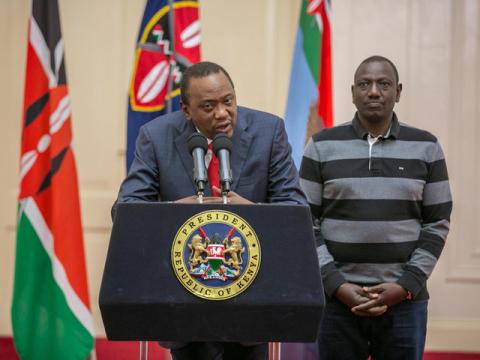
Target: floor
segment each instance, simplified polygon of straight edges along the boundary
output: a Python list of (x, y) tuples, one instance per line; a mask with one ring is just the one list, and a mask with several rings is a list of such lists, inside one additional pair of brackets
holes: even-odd
[[(111, 342), (104, 339), (97, 339), (96, 348), (96, 360), (123, 360), (138, 359), (139, 349), (139, 342)], [(427, 352), (424, 356), (424, 360), (480, 360), (480, 354), (436, 352)], [(13, 339), (4, 337), (0, 339), (0, 360), (15, 360), (19, 359), (15, 351), (12, 340)], [(149, 342), (148, 346), (149, 354), (148, 358), (152, 360), (169, 360), (170, 356), (155, 342)]]

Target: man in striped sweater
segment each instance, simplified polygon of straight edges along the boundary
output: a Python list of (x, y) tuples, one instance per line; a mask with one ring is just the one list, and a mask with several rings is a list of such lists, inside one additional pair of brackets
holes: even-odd
[(364, 60), (355, 71), (352, 98), (357, 110), (352, 122), (321, 131), (312, 137), (306, 147), (300, 171), (301, 185), (307, 196), (315, 223), (317, 250), (327, 301), (319, 341), (320, 359), (367, 359), (369, 355), (374, 359), (421, 359), (425, 343), (428, 294), (425, 284), (442, 251), (449, 228), (449, 221), (452, 205), (445, 159), (437, 138), (428, 132), (411, 127), (399, 122), (393, 110), (395, 103), (399, 101), (402, 88), (395, 65), (389, 60), (380, 56), (373, 56)]

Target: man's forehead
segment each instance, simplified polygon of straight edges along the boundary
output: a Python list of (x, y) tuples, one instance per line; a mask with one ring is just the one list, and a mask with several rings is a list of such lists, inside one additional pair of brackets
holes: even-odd
[(362, 78), (372, 78), (374, 79), (385, 78), (393, 80), (395, 79), (395, 75), (394, 70), (391, 65), (387, 62), (381, 61), (374, 61), (370, 62), (364, 63), (360, 65), (355, 73), (355, 80)]
[(214, 97), (228, 96), (229, 95), (234, 94), (234, 90), (230, 83), (226, 77), (223, 73), (214, 73), (204, 77), (192, 78), (189, 84), (189, 93), (199, 99)]

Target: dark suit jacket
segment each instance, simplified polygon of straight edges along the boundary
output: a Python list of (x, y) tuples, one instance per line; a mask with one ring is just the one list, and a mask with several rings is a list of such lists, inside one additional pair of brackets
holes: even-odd
[[(232, 140), (233, 144), (231, 156), (231, 163), (233, 179), (232, 190), (252, 202), (306, 204), (306, 199), (299, 185), (297, 170), (291, 157), (291, 150), (282, 120), (274, 115), (238, 106), (237, 121)], [(193, 160), (187, 146), (187, 138), (196, 130), (192, 123), (186, 119), (182, 112), (178, 111), (153, 120), (142, 127), (137, 139), (135, 157), (130, 170), (120, 189), (117, 202), (148, 201), (172, 201), (196, 194), (193, 176)], [(210, 195), (210, 189), (207, 185), (206, 196)]]

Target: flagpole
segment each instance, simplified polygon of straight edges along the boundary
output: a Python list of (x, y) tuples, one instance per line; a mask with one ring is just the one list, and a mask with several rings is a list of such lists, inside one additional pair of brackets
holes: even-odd
[(139, 359), (142, 360), (148, 360), (148, 341), (140, 341), (139, 346), (140, 344), (140, 348), (139, 350), (140, 354)]
[(279, 342), (270, 342), (268, 345), (269, 350), (268, 359), (271, 360), (281, 360), (281, 343)]
[(175, 41), (175, 24), (173, 4), (173, 0), (168, 0), (169, 8), (168, 17), (169, 15), (169, 28), (171, 36), (170, 35), (171, 53), (169, 56), (169, 65), (170, 69), (167, 93), (167, 113), (171, 113), (173, 108), (172, 99), (173, 77), (173, 71), (176, 64)]

